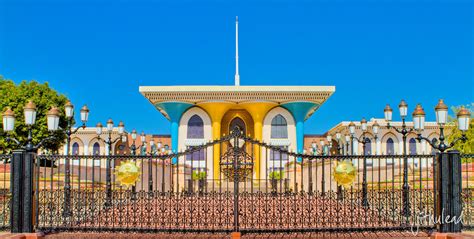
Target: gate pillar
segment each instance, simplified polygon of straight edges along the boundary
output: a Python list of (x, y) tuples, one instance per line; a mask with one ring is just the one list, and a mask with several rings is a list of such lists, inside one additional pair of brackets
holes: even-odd
[(11, 163), (11, 190), (12, 196), (11, 201), (10, 224), (12, 233), (33, 232), (34, 222), (34, 168), (34, 162), (36, 154), (35, 152), (27, 152), (22, 149), (20, 150), (14, 150), (13, 153)]
[(438, 186), (437, 189), (437, 205), (435, 205), (436, 213), (435, 217), (437, 222), (437, 228), (439, 232), (461, 232), (462, 225), (461, 218), (462, 211), (461, 188), (462, 179), (461, 178), (461, 160), (459, 151), (455, 150), (451, 150), (446, 153), (441, 153), (436, 156), (437, 164), (437, 177), (436, 182)]
[(23, 166), (24, 162), (25, 150), (14, 150), (11, 161), (11, 195), (12, 193), (11, 204), (10, 218), (11, 232), (16, 233), (22, 232), (23, 216), (23, 195), (24, 191), (23, 184)]

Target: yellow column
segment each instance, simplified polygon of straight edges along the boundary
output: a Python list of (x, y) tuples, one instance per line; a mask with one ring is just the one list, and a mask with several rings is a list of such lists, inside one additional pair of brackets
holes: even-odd
[[(233, 104), (229, 103), (224, 103), (218, 102), (220, 103), (211, 102), (213, 103), (202, 103), (197, 105), (201, 107), (209, 114), (212, 122), (213, 136), (213, 140), (221, 138), (221, 121), (224, 114), (231, 108)], [(218, 145), (214, 145), (213, 152), (213, 175), (214, 179), (219, 179), (220, 169), (220, 164), (219, 166), (220, 158), (220, 145), (216, 144)]]
[[(254, 127), (255, 139), (262, 141), (263, 139), (263, 121), (268, 111), (277, 105), (276, 103), (264, 102), (257, 102), (253, 103), (249, 103), (241, 104), (242, 107), (250, 113), (253, 119), (254, 123)], [(254, 147), (255, 172), (255, 177), (257, 180), (260, 179), (260, 148), (257, 144)]]

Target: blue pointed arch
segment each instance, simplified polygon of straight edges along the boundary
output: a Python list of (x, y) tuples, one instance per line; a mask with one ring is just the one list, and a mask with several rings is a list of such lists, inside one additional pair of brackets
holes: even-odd
[(313, 102), (304, 101), (299, 102), (292, 102), (281, 104), (284, 108), (291, 112), (296, 122), (296, 129), (297, 149), (298, 153), (302, 153), (304, 148), (304, 121), (321, 105)]
[[(161, 102), (155, 104), (155, 107), (159, 109), (162, 113), (164, 112), (171, 124), (171, 148), (173, 152), (178, 152), (178, 148), (179, 122), (184, 112), (193, 106), (193, 104), (185, 102)], [(175, 158), (173, 160), (173, 164), (177, 162)]]

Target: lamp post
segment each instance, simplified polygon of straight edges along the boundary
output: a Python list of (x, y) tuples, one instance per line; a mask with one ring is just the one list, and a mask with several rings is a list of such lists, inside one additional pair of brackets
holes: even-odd
[(394, 127), (390, 125), (392, 118), (393, 111), (389, 104), (387, 104), (384, 110), (384, 114), (387, 124), (387, 128), (389, 129), (393, 128), (396, 132), (402, 135), (403, 145), (403, 180), (402, 193), (403, 207), (402, 214), (406, 217), (406, 221), (410, 215), (409, 189), (408, 178), (408, 161), (406, 141), (407, 141), (407, 135), (413, 131), (413, 128), (407, 129), (406, 123), (405, 119), (407, 115), (408, 107), (407, 103), (402, 99), (399, 105), (399, 110), (400, 116), (402, 120), (402, 124), (401, 128)]
[[(309, 183), (309, 188), (308, 190), (311, 195), (313, 191), (313, 190), (312, 167), (312, 163), (313, 159), (310, 158), (308, 163), (309, 169), (309, 173), (308, 177)], [(311, 144), (311, 152), (313, 156), (319, 155), (318, 154), (318, 148), (317, 143), (313, 140)]]
[[(131, 154), (134, 156), (136, 156), (137, 154), (136, 150), (137, 150), (136, 142), (137, 136), (137, 132), (134, 128), (131, 133), (132, 142), (131, 149)], [(144, 146), (146, 141), (146, 137), (144, 132), (142, 132), (140, 136), (141, 144), (141, 145), (137, 147), (140, 149)], [(132, 200), (136, 200), (136, 186), (135, 183), (132, 187)], [(134, 157), (132, 161), (136, 162), (136, 158)]]
[(342, 141), (341, 142), (341, 137), (342, 137), (340, 132), (337, 132), (336, 135), (337, 147), (337, 151), (339, 155), (343, 155), (343, 147), (341, 147)]
[[(322, 176), (321, 182), (321, 186), (322, 196), (326, 195), (325, 194), (325, 157), (322, 157), (321, 160), (322, 171), (321, 178)], [(320, 141), (321, 147), (321, 155), (324, 156), (328, 156), (328, 152), (329, 152), (328, 146), (325, 145), (325, 141), (323, 140)], [(331, 135), (330, 137), (328, 134), (327, 139), (331, 139)]]
[(349, 143), (351, 139), (351, 136), (347, 134), (346, 133), (345, 138), (346, 146), (345, 155), (349, 155)]
[(134, 156), (138, 155), (137, 154), (136, 150), (138, 149), (142, 149), (142, 148), (145, 144), (146, 140), (146, 136), (144, 132), (143, 131), (140, 135), (141, 145), (137, 147), (136, 145), (137, 133), (137, 132), (134, 128), (131, 133), (132, 143), (130, 147), (132, 155)]
[[(24, 115), (25, 123), (28, 128), (28, 136), (24, 145), (20, 141), (12, 137), (6, 137), (6, 142), (14, 141), (20, 149), (13, 152), (13, 158), (11, 162), (12, 178), (11, 193), (12, 191), (11, 206), (11, 232), (17, 233), (20, 232), (33, 232), (33, 220), (34, 200), (33, 196), (34, 186), (34, 160), (36, 151), (40, 147), (48, 140), (54, 139), (54, 136), (50, 136), (43, 139), (36, 145), (33, 144), (32, 129), (36, 120), (36, 106), (31, 100), (24, 106)], [(59, 124), (59, 111), (56, 107), (52, 107), (47, 113), (47, 124), (48, 130), (52, 132), (58, 130)], [(15, 119), (14, 112), (8, 107), (3, 114), (3, 130), (8, 134), (14, 130)]]
[[(25, 150), (28, 152), (34, 152), (43, 145), (45, 141), (50, 140), (54, 138), (54, 136), (47, 137), (42, 140), (36, 145), (33, 144), (32, 129), (36, 121), (36, 105), (30, 100), (24, 107), (25, 124), (28, 128), (28, 136), (25, 145), (21, 146), (21, 143), (16, 139), (12, 137), (6, 137), (6, 142), (12, 141), (16, 143), (20, 148)], [(49, 131), (53, 132), (58, 130), (59, 126), (59, 116), (60, 112), (57, 108), (53, 106), (47, 113), (47, 126)], [(4, 132), (9, 133), (14, 130), (15, 118), (14, 113), (9, 106), (3, 114), (3, 128)]]
[[(153, 193), (153, 169), (152, 160), (150, 160), (148, 166), (148, 187), (149, 195), (151, 196), (155, 195)], [(160, 140), (155, 146), (155, 142), (153, 138), (150, 141), (150, 154), (151, 156), (156, 155), (160, 153), (162, 149), (162, 144)]]
[[(469, 129), (470, 119), (470, 112), (466, 109), (462, 107), (457, 114), (458, 129), (462, 131), (462, 135), (448, 144), (445, 141), (444, 128), (448, 120), (448, 107), (444, 104), (443, 100), (440, 100), (435, 108), (436, 116), (436, 121), (440, 128), (439, 144), (437, 144), (422, 136), (421, 134), (424, 128), (425, 120), (425, 113), (421, 105), (417, 105), (413, 113), (414, 127), (418, 135), (417, 139), (421, 142), (422, 139), (426, 140), (433, 148), (441, 151), (437, 155), (435, 163), (435, 169), (437, 177), (435, 183), (438, 192), (436, 199), (437, 205), (435, 213), (435, 217), (441, 215), (445, 215), (450, 218), (461, 218), (462, 214), (461, 200), (462, 182), (461, 174), (462, 168), (462, 164), (459, 151), (444, 152), (451, 148), (460, 140), (464, 142), (467, 140), (465, 132)], [(445, 222), (437, 223), (437, 229), (441, 232), (461, 232), (462, 224), (458, 222), (453, 221), (451, 222)]]
[[(350, 124), (350, 128), (349, 128), (351, 135), (352, 140), (351, 141), (352, 143), (354, 138), (358, 141), (356, 142), (362, 143), (363, 147), (363, 166), (362, 199), (362, 206), (365, 207), (369, 207), (369, 204), (367, 196), (367, 167), (366, 148), (366, 144), (371, 142), (371, 138), (367, 136), (366, 137), (367, 129), (367, 121), (363, 118), (360, 123), (361, 123), (362, 136), (362, 140), (359, 139), (354, 137), (355, 133), (355, 125), (352, 121)], [(377, 136), (379, 128), (378, 122), (374, 122), (372, 126), (372, 130), (374, 134), (374, 140), (376, 141), (378, 136)], [(352, 150), (352, 154), (354, 154), (353, 149)]]
[(326, 154), (327, 156), (331, 155), (330, 150), (331, 150), (333, 145), (332, 144), (332, 137), (331, 135), (327, 135), (326, 138), (326, 139), (328, 142)]
[(71, 187), (70, 182), (70, 155), (71, 155), (70, 151), (71, 135), (76, 133), (79, 129), (83, 129), (86, 127), (86, 123), (88, 119), (89, 114), (89, 110), (85, 104), (80, 111), (80, 115), (82, 123), (82, 126), (77, 128), (73, 130), (72, 125), (74, 114), (74, 106), (69, 100), (65, 105), (65, 113), (67, 121), (67, 127), (63, 130), (67, 137), (66, 142), (66, 150), (65, 167), (65, 171), (64, 200), (64, 207), (63, 216), (68, 217), (72, 215), (70, 208)]
[[(339, 132), (336, 133), (337, 146), (337, 150), (339, 155), (343, 155), (343, 147), (341, 147), (342, 142), (341, 141), (341, 133)], [(337, 188), (337, 196), (338, 200), (342, 200), (343, 198), (342, 190), (343, 190), (341, 185), (338, 185)], [(343, 159), (340, 157), (339, 156), (337, 161), (339, 162)]]
[(470, 112), (462, 106), (457, 114), (458, 128), (462, 133), (461, 137), (454, 139), (450, 144), (446, 144), (445, 141), (444, 128), (447, 121), (448, 111), (448, 107), (444, 103), (442, 99), (440, 99), (437, 106), (435, 108), (436, 116), (436, 120), (440, 128), (440, 135), (438, 141), (439, 141), (438, 145), (432, 142), (427, 138), (422, 136), (422, 131), (424, 130), (425, 118), (425, 113), (423, 109), (419, 103), (413, 113), (414, 128), (417, 132), (418, 138), (417, 136), (418, 141), (425, 140), (434, 148), (438, 150), (442, 153), (451, 148), (460, 140), (464, 142), (468, 139), (467, 138), (465, 132), (469, 129), (470, 119)]
[(111, 158), (110, 156), (112, 152), (112, 145), (118, 141), (118, 140), (122, 139), (122, 142), (126, 142), (125, 125), (121, 120), (118, 126), (118, 132), (119, 136), (112, 141), (112, 135), (114, 124), (112, 119), (108, 119), (106, 126), (107, 134), (107, 139), (101, 139), (102, 129), (102, 124), (99, 122), (96, 127), (97, 138), (107, 144), (108, 148), (108, 152), (106, 164), (106, 198), (105, 207), (110, 207), (112, 204), (112, 194), (111, 173)]

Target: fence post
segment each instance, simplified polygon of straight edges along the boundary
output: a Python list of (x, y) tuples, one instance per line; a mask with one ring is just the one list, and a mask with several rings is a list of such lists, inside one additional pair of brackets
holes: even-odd
[(436, 206), (436, 214), (437, 228), (439, 232), (460, 232), (462, 227), (461, 220), (462, 209), (461, 192), (462, 183), (461, 168), (461, 160), (459, 151), (455, 150), (451, 150), (446, 153), (440, 153), (437, 158), (438, 172), (438, 177), (437, 181), (438, 185), (438, 202)]
[(23, 186), (23, 166), (25, 155), (25, 150), (21, 149), (22, 150), (13, 150), (11, 161), (11, 191), (12, 195), (11, 202), (10, 220), (11, 230), (12, 233), (17, 233), (22, 232), (22, 228), (23, 218), (22, 220), (23, 212), (23, 191), (24, 193)]
[(34, 162), (36, 154), (35, 152), (26, 152), (24, 160), (24, 176), (23, 174), (24, 182), (24, 197), (23, 212), (23, 219), (22, 232), (33, 232), (33, 227), (34, 193)]
[(234, 142), (233, 149), (233, 153), (234, 181), (234, 232), (238, 233), (239, 231), (239, 169), (240, 165), (239, 158), (239, 142), (240, 130), (237, 126), (232, 133)]
[(452, 232), (461, 232), (462, 226), (461, 215), (462, 217), (462, 199), (461, 195), (462, 187), (462, 164), (460, 154), (460, 152), (456, 150), (452, 150), (448, 152), (450, 160), (451, 165), (450, 166), (451, 171), (450, 175), (451, 181), (451, 185), (452, 187), (450, 192), (451, 196), (450, 200), (449, 200), (451, 208), (451, 214), (453, 219), (450, 224)]

